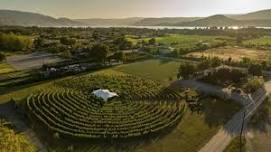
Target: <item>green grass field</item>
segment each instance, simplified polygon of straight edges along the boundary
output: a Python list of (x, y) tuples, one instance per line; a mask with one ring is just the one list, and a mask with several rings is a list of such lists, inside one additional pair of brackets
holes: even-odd
[[(199, 43), (205, 43), (209, 45), (210, 46), (216, 45), (216, 44), (221, 42), (225, 40), (229, 40), (230, 39), (226, 37), (216, 36), (209, 36), (191, 35), (182, 35), (172, 34), (174, 35), (169, 35), (161, 37), (157, 37), (155, 38), (157, 43), (161, 43), (167, 45), (169, 45), (175, 48), (177, 48), (190, 49), (194, 47)], [(127, 40), (131, 41), (134, 45), (135, 44), (138, 42), (143, 40), (147, 42), (151, 38), (143, 38), (143, 39), (132, 37), (134, 36), (127, 36)]]
[(148, 60), (125, 65), (117, 66), (119, 67), (114, 68), (114, 70), (121, 72), (139, 76), (146, 78), (155, 80), (159, 81), (164, 84), (167, 84), (176, 79), (178, 69), (181, 63), (182, 62), (171, 61), (154, 59), (152, 60)]
[(269, 36), (265, 36), (267, 37), (263, 37), (255, 39), (248, 40), (243, 42), (243, 45), (248, 46), (252, 46), (250, 47), (257, 46), (255, 47), (260, 46), (271, 46), (271, 37)]

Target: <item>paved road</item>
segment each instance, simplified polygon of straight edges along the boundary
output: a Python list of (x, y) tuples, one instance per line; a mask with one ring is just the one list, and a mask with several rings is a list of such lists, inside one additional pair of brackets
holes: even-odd
[(255, 93), (253, 94), (251, 98), (244, 97), (243, 95), (229, 93), (231, 92), (227, 89), (223, 89), (219, 87), (191, 80), (186, 80), (188, 81), (177, 81), (176, 84), (188, 87), (197, 89), (208, 94), (216, 95), (220, 97), (224, 97), (229, 98), (239, 103), (243, 104), (244, 108), (237, 113), (218, 131), (216, 135), (212, 137), (210, 141), (203, 147), (198, 151), (201, 152), (222, 152), (231, 141), (231, 140), (239, 134), (241, 130), (242, 121), (244, 116), (244, 111), (246, 114), (245, 121), (245, 125), (256, 110), (261, 104), (265, 99), (267, 96), (271, 91), (271, 81), (265, 83), (265, 89), (260, 89)]
[(1, 114), (0, 112), (0, 117), (3, 117), (7, 119), (15, 127), (15, 131), (18, 132), (22, 133), (27, 137), (31, 144), (32, 143), (34, 145), (38, 152), (46, 152), (48, 151), (46, 148), (39, 139), (36, 135), (34, 131), (26, 125), (24, 121), (23, 120), (22, 116), (15, 112), (15, 110), (14, 105), (10, 103), (5, 103), (7, 104), (1, 104), (0, 107)]

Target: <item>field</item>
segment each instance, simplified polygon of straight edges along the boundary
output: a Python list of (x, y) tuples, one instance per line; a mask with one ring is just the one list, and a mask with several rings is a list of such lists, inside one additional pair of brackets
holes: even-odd
[[(61, 143), (59, 139), (53, 141), (52, 148), (58, 151), (68, 150), (68, 148), (80, 151), (98, 151), (96, 152), (105, 151), (115, 152), (118, 151), (133, 151), (144, 152), (151, 151), (158, 152), (167, 150), (168, 151), (196, 151), (208, 141), (218, 130), (234, 113), (238, 111), (240, 107), (234, 103), (222, 101), (214, 98), (209, 98), (202, 101), (204, 108), (202, 114), (192, 113), (188, 110), (184, 115), (180, 123), (173, 130), (166, 134), (162, 134), (152, 139), (146, 141), (118, 144), (110, 144), (106, 143), (102, 145), (92, 144), (87, 143), (86, 145), (82, 146), (80, 142), (79, 146), (76, 142), (72, 144), (62, 139)], [(114, 75), (130, 74), (150, 80), (154, 80), (158, 82), (163, 82), (165, 85), (169, 83), (168, 79), (171, 77), (175, 78), (176, 73), (179, 63), (177, 62), (166, 62), (159, 60), (149, 60), (136, 63), (124, 65), (110, 69), (98, 71), (90, 74), (99, 74), (111, 76)], [(37, 90), (44, 90), (44, 88), (51, 88), (55, 86), (55, 84), (69, 79), (73, 79), (79, 76), (73, 76), (66, 78), (52, 82), (48, 82), (31, 86), (25, 86), (25, 88), (0, 96), (0, 102), (8, 102), (11, 96), (18, 101), (26, 97)], [(43, 136), (47, 132), (39, 131), (42, 137), (48, 142), (48, 135)], [(216, 116), (212, 114), (216, 112)]]
[(190, 56), (194, 57), (199, 58), (203, 56), (208, 57), (218, 57), (222, 59), (227, 60), (231, 57), (233, 61), (241, 61), (244, 57), (252, 59), (250, 60), (268, 61), (269, 61), (271, 57), (271, 53), (269, 51), (253, 49), (240, 48), (236, 48), (229, 47), (225, 48), (218, 48), (210, 49), (206, 51), (199, 52), (195, 52), (187, 54), (186, 56)]
[(118, 67), (114, 68), (114, 70), (133, 75), (144, 77), (144, 78), (156, 80), (164, 84), (167, 84), (176, 79), (178, 69), (181, 63), (181, 62), (172, 61), (153, 59), (155, 60), (148, 60), (140, 62), (132, 63), (133, 64), (122, 65)]
[(247, 40), (243, 42), (243, 45), (249, 47), (265, 47), (265, 46), (270, 48), (271, 44), (271, 37), (269, 36), (265, 36), (267, 37), (256, 38), (258, 39)]
[[(169, 35), (161, 37), (157, 37), (155, 38), (157, 43), (164, 44), (178, 49), (180, 48), (186, 50), (184, 49), (193, 50), (196, 46), (197, 44), (201, 43), (206, 44), (206, 45), (211, 47), (223, 42), (229, 40), (229, 38), (220, 36), (208, 36), (190, 35), (182, 35), (172, 34), (174, 35)], [(138, 42), (143, 40), (144, 41), (149, 42), (147, 41), (151, 39), (150, 38), (146, 38), (140, 39), (142, 38), (137, 38), (130, 36), (129, 36), (126, 38), (134, 44), (135, 44)]]
[(13, 67), (6, 63), (0, 63), (0, 70), (1, 68), (0, 72), (0, 76), (2, 74), (9, 73), (15, 71), (15, 69)]

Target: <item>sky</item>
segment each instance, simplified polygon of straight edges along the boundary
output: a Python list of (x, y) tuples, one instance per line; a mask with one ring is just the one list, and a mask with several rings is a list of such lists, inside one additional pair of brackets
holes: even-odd
[(114, 18), (137, 17), (181, 17), (188, 16), (186, 17), (196, 16), (200, 17), (204, 16), (208, 16), (216, 14), (228, 14), (245, 13), (265, 9), (271, 9), (271, 0), (0, 0), (0, 9), (6, 9), (26, 11), (39, 13), (55, 17), (66, 17), (75, 19), (90, 18)]

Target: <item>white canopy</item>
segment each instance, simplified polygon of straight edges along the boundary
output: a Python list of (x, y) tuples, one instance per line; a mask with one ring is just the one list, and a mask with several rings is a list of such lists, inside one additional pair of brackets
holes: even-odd
[(99, 89), (92, 92), (96, 97), (102, 98), (105, 102), (106, 101), (111, 98), (117, 96), (119, 96), (114, 92), (110, 92), (109, 90), (105, 89)]

